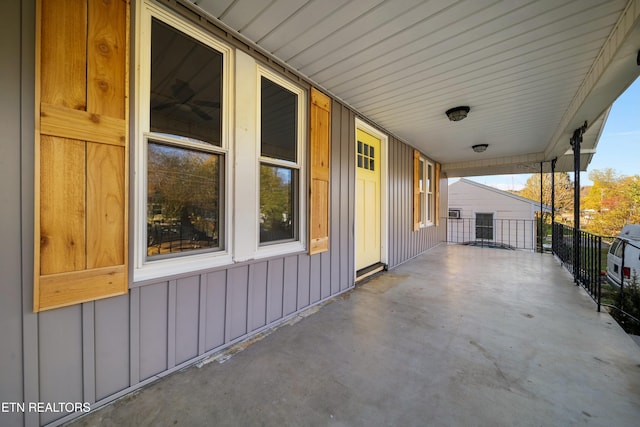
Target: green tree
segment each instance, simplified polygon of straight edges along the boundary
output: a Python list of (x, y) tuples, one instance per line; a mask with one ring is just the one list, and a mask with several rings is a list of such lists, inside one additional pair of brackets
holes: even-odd
[[(567, 213), (573, 211), (573, 203), (574, 199), (573, 184), (567, 172), (557, 172), (555, 175), (555, 207), (558, 213)], [(541, 174), (533, 174), (528, 179), (523, 189), (517, 194), (523, 197), (540, 202), (540, 186)], [(542, 202), (546, 205), (551, 206), (552, 202), (551, 197), (551, 173), (542, 174), (543, 195)]]
[(590, 191), (583, 199), (581, 205), (582, 210), (590, 210), (592, 217), (584, 227), (587, 231), (597, 234), (608, 236), (617, 235), (626, 223), (640, 223), (640, 175), (629, 176), (619, 175), (614, 169), (609, 168), (602, 170), (595, 170), (589, 173), (589, 179), (594, 183)]

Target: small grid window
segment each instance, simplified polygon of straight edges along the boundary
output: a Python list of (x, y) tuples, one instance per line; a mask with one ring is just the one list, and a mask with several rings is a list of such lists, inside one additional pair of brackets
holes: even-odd
[(374, 147), (362, 142), (363, 141), (358, 141), (357, 146), (357, 166), (360, 168), (372, 171), (375, 171), (376, 163), (376, 153)]

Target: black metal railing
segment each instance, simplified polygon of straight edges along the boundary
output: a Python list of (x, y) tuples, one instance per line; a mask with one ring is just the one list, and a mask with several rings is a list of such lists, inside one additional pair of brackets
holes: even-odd
[(452, 243), (497, 248), (534, 250), (536, 247), (536, 232), (537, 222), (533, 220), (511, 219), (463, 218), (447, 218), (447, 242)]
[(595, 301), (600, 312), (601, 306), (603, 264), (602, 262), (603, 254), (602, 237), (582, 230), (576, 230), (572, 227), (558, 223), (553, 223), (552, 240), (552, 252), (572, 274), (576, 285), (582, 286)]

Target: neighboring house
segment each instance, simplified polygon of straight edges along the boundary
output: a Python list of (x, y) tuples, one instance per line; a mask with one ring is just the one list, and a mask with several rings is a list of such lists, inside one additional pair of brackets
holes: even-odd
[[(540, 203), (523, 197), (463, 178), (449, 184), (448, 232), (448, 241), (463, 243), (480, 241), (497, 243), (510, 247), (521, 249), (534, 249), (537, 236), (536, 213), (540, 211)], [(547, 205), (542, 205), (543, 212), (551, 212), (551, 207)]]

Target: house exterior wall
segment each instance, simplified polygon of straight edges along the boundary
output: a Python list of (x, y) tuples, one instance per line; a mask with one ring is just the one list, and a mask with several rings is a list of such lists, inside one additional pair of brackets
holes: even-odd
[(534, 212), (531, 208), (531, 203), (522, 201), (508, 196), (504, 194), (479, 187), (461, 180), (453, 183), (449, 186), (449, 208), (454, 209), (461, 209), (461, 218), (474, 218), (476, 213), (493, 213), (495, 219), (524, 219), (529, 220), (533, 219)]
[[(0, 246), (0, 326), (0, 396), (0, 402), (23, 402), (22, 327), (22, 315), (21, 226), (23, 219), (21, 215), (21, 167), (21, 143), (20, 112), (21, 98), (21, 2), (10, 2), (3, 7), (3, 12), (0, 18), (0, 58), (3, 58), (0, 70), (0, 129), (2, 129), (2, 139), (0, 143), (0, 235), (2, 242)], [(20, 425), (23, 417), (20, 412), (0, 413), (0, 425)], [(24, 220), (29, 221), (28, 215)]]
[(485, 188), (481, 185), (475, 185), (464, 180), (460, 180), (449, 185), (449, 209), (460, 209), (460, 219), (448, 219), (448, 240), (459, 242), (467, 242), (476, 240), (475, 218), (477, 213), (493, 213), (494, 225), (494, 240), (516, 248), (533, 249), (536, 240), (535, 219), (535, 209), (532, 202), (521, 200), (502, 191)]
[(389, 221), (389, 241), (391, 242), (389, 250), (389, 267), (392, 268), (410, 259), (441, 242), (446, 240), (446, 231), (445, 222), (447, 203), (447, 179), (441, 178), (438, 192), (440, 196), (439, 210), (436, 214), (439, 226), (431, 226), (422, 228), (413, 232), (413, 148), (394, 138), (390, 138), (389, 146), (389, 206), (390, 210)]
[[(0, 109), (4, 141), (0, 149), (0, 198), (1, 236), (4, 243), (0, 249), (1, 282), (0, 315), (0, 402), (86, 402), (95, 408), (276, 324), (302, 310), (354, 287), (355, 112), (336, 101), (332, 101), (331, 158), (330, 249), (320, 254), (295, 253), (131, 284), (128, 294), (37, 313), (33, 312), (33, 266), (34, 110), (35, 0), (23, 0), (6, 6), (0, 20), (2, 69)], [(388, 265), (392, 268), (445, 240), (445, 223), (412, 232), (412, 148), (391, 136), (388, 153)], [(14, 412), (0, 413), (0, 425), (57, 425), (78, 415), (61, 412)], [(440, 217), (446, 216), (446, 178), (440, 181)]]

